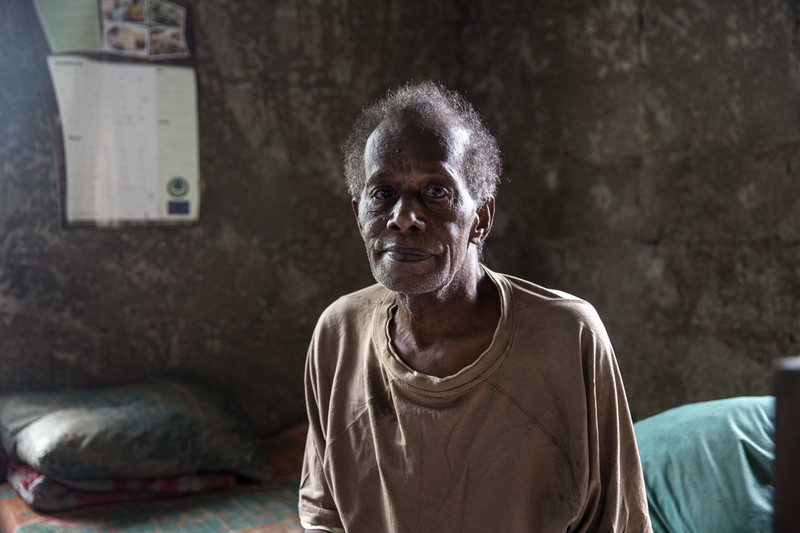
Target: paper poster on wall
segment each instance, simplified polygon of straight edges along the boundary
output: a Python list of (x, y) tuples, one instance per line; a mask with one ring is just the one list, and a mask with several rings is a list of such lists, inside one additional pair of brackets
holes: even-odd
[(59, 0), (33, 0), (52, 53), (69, 52), (98, 52), (145, 59), (153, 61), (187, 57), (191, 54), (187, 39), (187, 10), (177, 3), (166, 0), (99, 0)]
[(80, 55), (52, 55), (47, 58), (61, 120), (65, 165), (65, 216), (68, 223), (90, 222), (102, 225), (112, 225), (125, 222), (196, 221), (199, 213), (200, 191), (196, 84), (194, 70), (188, 67), (96, 61)]
[(61, 189), (63, 221), (68, 225), (116, 226), (126, 224), (189, 223), (198, 221), (202, 186), (199, 164), (199, 135), (190, 0), (29, 0), (41, 25), (53, 90), (48, 102), (52, 107), (57, 167)]
[(101, 51), (101, 39), (98, 6), (96, 0), (33, 0), (51, 51), (55, 52), (78, 51)]
[(154, 60), (188, 56), (189, 52), (185, 31), (186, 23), (186, 10), (180, 6), (166, 0), (101, 0), (102, 12), (102, 47), (107, 52), (146, 58)]

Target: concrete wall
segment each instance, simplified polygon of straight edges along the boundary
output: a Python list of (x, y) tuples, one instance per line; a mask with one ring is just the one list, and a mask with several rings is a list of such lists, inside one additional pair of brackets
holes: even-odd
[(521, 13), (502, 2), (488, 2), (474, 13), (466, 37), (475, 70), (463, 83), (481, 92), (483, 108), (497, 111), (491, 118), (505, 146), (508, 178), (490, 257), (503, 268), (574, 292), (594, 302), (608, 326), (625, 376), (635, 416), (644, 416), (683, 402), (744, 394), (770, 393), (774, 358), (799, 353), (800, 313), (800, 106), (796, 22), (789, 2), (675, 0), (642, 2), (570, 2), (532, 7)]
[(205, 190), (200, 224), (184, 228), (62, 229), (58, 187), (44, 98), (51, 89), (44, 59), (30, 44), (37, 29), (27, 0), (0, 2), (0, 391), (112, 384), (178, 367), (217, 373), (232, 382), (263, 432), (302, 417), (302, 367), (307, 342), (318, 313), (335, 297), (372, 281), (341, 180), (338, 149), (361, 105), (409, 78), (431, 78), (463, 91), (481, 109), (505, 152), (506, 183), (501, 187), (496, 224), (485, 251), (490, 267), (580, 295), (596, 305), (612, 336), (636, 418), (688, 401), (770, 392), (773, 359), (798, 352), (800, 281), (800, 66), (794, 11), (787, 0), (624, 0), (543, 2), (466, 0), (385, 2), (204, 0), (196, 2), (197, 71)]

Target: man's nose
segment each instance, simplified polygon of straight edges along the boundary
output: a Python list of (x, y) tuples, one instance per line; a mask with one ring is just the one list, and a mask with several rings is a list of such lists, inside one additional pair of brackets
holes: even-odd
[(400, 196), (395, 204), (390, 218), (387, 223), (387, 228), (395, 230), (399, 230), (403, 232), (418, 231), (424, 231), (426, 228), (425, 218), (423, 213), (424, 207), (421, 201), (413, 195), (407, 193)]

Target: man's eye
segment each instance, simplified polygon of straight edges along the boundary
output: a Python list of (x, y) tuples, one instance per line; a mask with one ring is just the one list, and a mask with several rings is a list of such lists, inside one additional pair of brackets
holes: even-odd
[(434, 199), (442, 199), (447, 197), (447, 192), (445, 188), (435, 186), (431, 186), (426, 189), (426, 194), (430, 197)]
[(373, 199), (384, 200), (388, 199), (393, 196), (393, 192), (389, 189), (384, 188), (380, 188), (372, 191), (371, 195)]

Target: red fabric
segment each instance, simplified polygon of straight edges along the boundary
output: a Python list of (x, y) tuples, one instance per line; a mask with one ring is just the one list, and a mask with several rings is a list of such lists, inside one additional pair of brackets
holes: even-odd
[(104, 479), (67, 479), (44, 475), (25, 464), (9, 460), (7, 467), (7, 476), (10, 483), (23, 500), (34, 509), (52, 511), (62, 510), (103, 503), (137, 500), (186, 494), (229, 488), (237, 484), (236, 474), (226, 472), (193, 474), (173, 477), (130, 479), (126, 478)]

